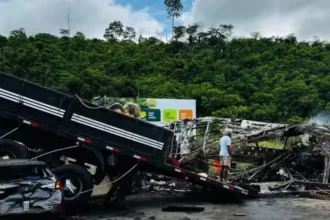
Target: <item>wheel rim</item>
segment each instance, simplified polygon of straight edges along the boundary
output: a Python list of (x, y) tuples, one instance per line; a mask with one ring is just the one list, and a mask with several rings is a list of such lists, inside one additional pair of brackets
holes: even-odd
[(63, 184), (63, 196), (64, 200), (73, 200), (79, 197), (81, 192), (83, 191), (83, 184), (80, 178), (76, 177), (68, 176), (62, 176), (64, 177), (60, 178)]

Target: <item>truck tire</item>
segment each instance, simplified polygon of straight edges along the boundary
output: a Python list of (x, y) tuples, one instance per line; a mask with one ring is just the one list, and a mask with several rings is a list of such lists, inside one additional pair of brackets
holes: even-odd
[(30, 157), (29, 152), (25, 146), (16, 142), (12, 140), (5, 139), (1, 139), (0, 142), (0, 159), (29, 159)]
[(64, 187), (63, 190), (63, 194), (64, 206), (72, 208), (77, 208), (81, 205), (85, 204), (88, 201), (92, 194), (94, 185), (93, 182), (93, 178), (89, 171), (82, 167), (78, 165), (72, 164), (67, 164), (56, 167), (53, 172), (62, 182)]

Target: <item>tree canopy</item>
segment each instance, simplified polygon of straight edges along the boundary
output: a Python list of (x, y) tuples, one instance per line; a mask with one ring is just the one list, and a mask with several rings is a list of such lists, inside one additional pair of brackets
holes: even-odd
[(166, 8), (168, 16), (168, 18), (172, 19), (172, 35), (174, 32), (174, 21), (175, 19), (180, 17), (184, 8), (182, 3), (181, 0), (164, 0), (164, 4)]
[(125, 27), (120, 21), (114, 21), (105, 28), (104, 39), (88, 39), (81, 31), (70, 37), (67, 30), (61, 29), (58, 37), (43, 32), (29, 37), (23, 29), (13, 30), (8, 37), (0, 36), (0, 70), (67, 93), (76, 94), (86, 99), (101, 95), (121, 97), (135, 97), (139, 94), (143, 97), (166, 98), (189, 98), (196, 99), (198, 116), (214, 115), (224, 117), (238, 117), (255, 120), (279, 122), (299, 122), (323, 110), (330, 110), (330, 44), (318, 41), (310, 42), (299, 42), (293, 34), (285, 37), (264, 37), (259, 33), (253, 33), (250, 38), (241, 38), (233, 36), (234, 27), (230, 25), (223, 25), (202, 31), (199, 24), (193, 24), (189, 26), (178, 26), (174, 28), (174, 40), (166, 44), (156, 37), (137, 36), (133, 27)]

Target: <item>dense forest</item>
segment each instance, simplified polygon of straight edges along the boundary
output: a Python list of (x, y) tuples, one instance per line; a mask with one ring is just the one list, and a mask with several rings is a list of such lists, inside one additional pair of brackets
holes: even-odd
[(0, 36), (0, 70), (67, 93), (76, 94), (90, 101), (94, 96), (103, 95), (121, 97), (143, 97), (166, 98), (189, 98), (196, 99), (198, 103), (197, 111), (199, 116), (214, 115), (224, 117), (237, 117), (255, 120), (293, 123), (301, 121), (321, 111), (330, 110), (330, 44), (318, 41), (310, 42), (299, 42), (294, 35), (283, 37), (263, 37), (258, 33), (253, 33), (250, 38), (240, 38), (233, 35), (234, 27), (230, 25), (223, 25), (204, 31), (196, 23), (187, 27), (181, 26), (173, 27), (174, 33), (173, 39), (166, 43), (155, 37), (138, 36), (133, 27), (126, 27), (119, 21), (114, 21), (105, 30), (104, 39), (88, 39), (80, 32), (70, 36), (69, 30), (61, 29), (58, 36), (42, 33), (28, 37), (23, 29), (13, 30), (8, 37)]

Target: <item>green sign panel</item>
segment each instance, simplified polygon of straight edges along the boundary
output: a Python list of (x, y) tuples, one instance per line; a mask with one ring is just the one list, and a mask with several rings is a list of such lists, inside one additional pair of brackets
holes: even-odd
[(173, 109), (164, 109), (163, 112), (163, 121), (166, 122), (176, 121), (177, 119), (177, 110)]
[(146, 112), (146, 119), (147, 121), (156, 122), (160, 122), (161, 120), (161, 113), (160, 109), (148, 109)]

